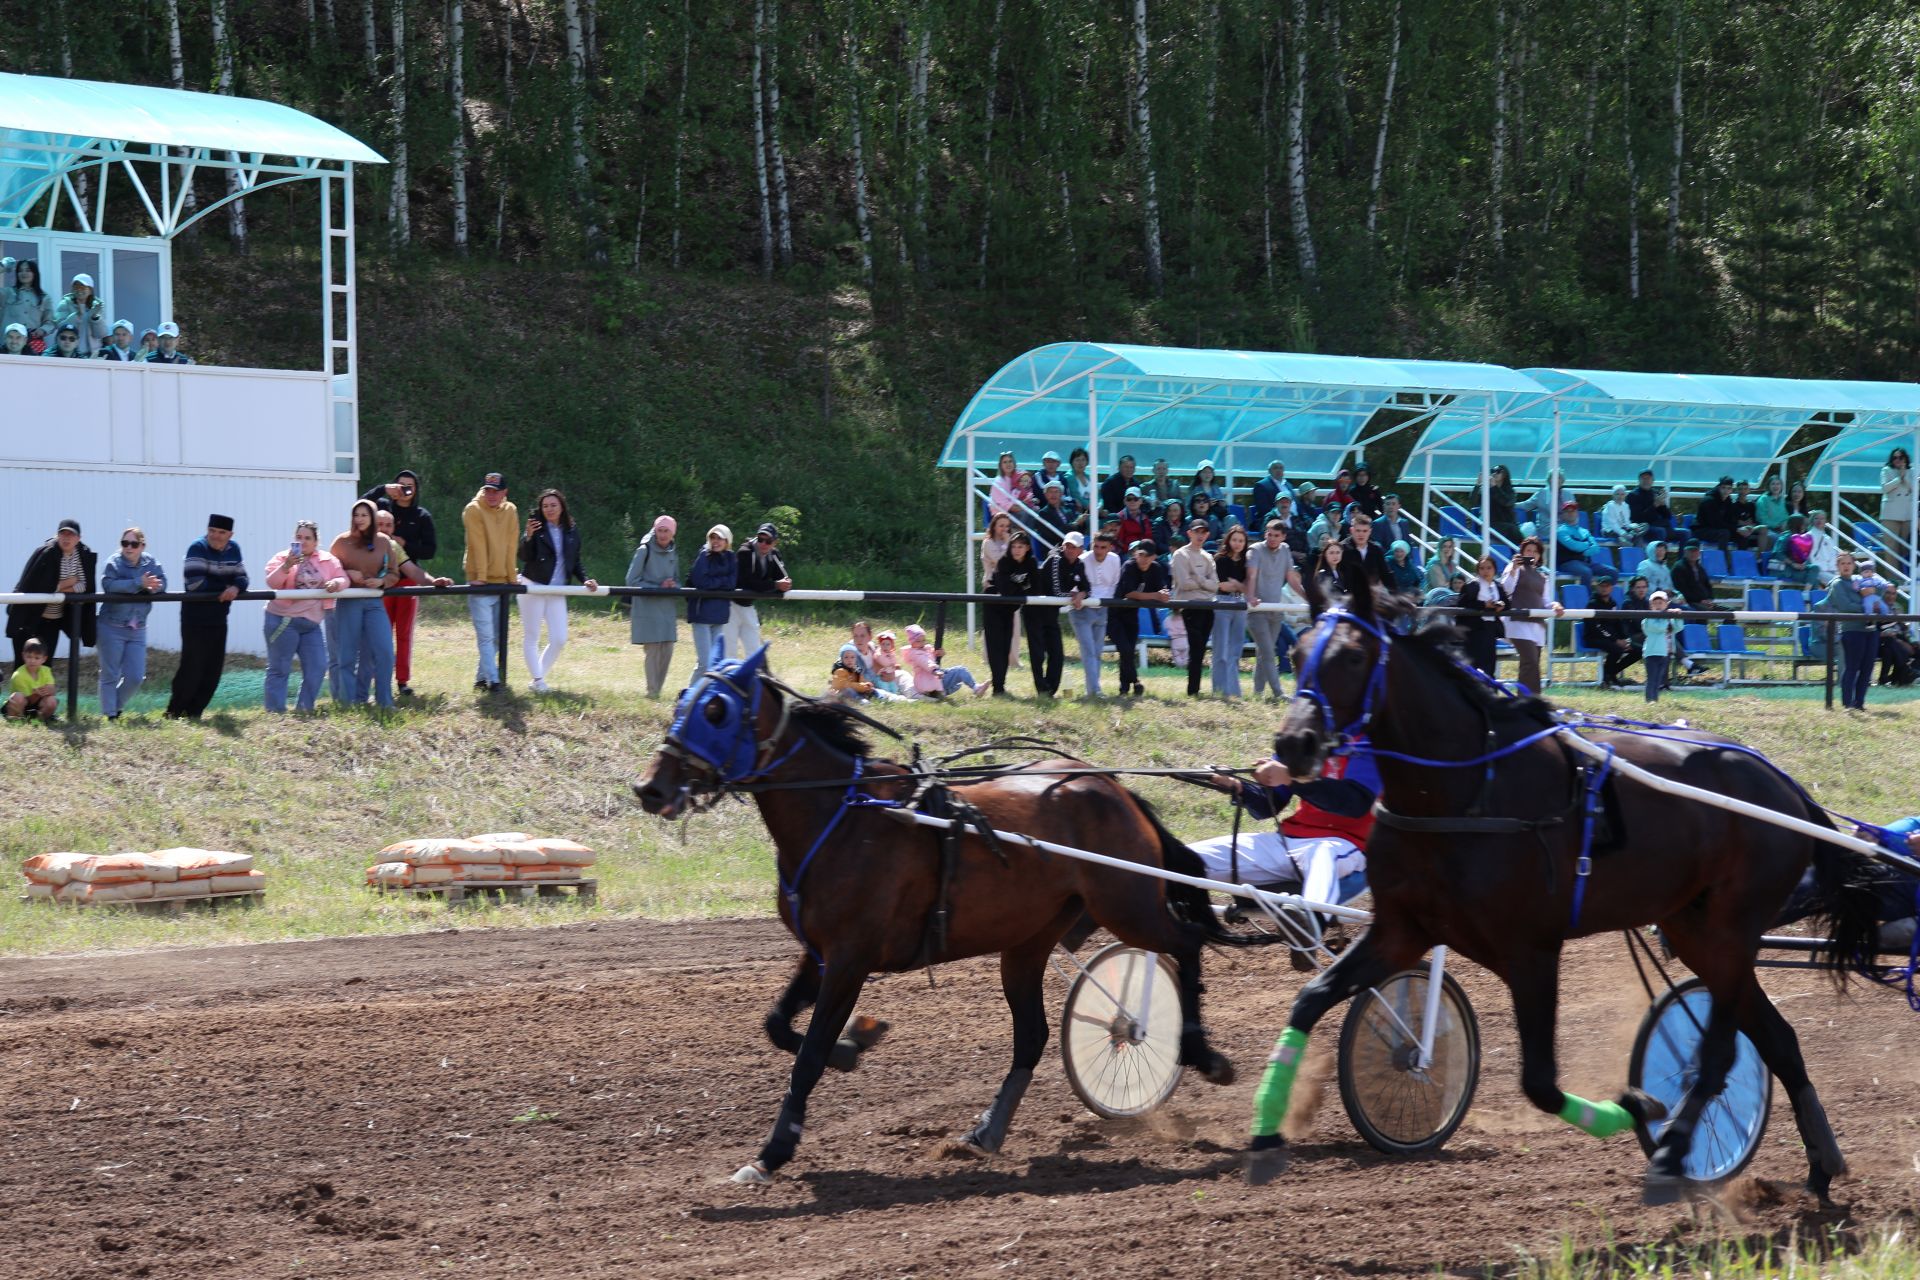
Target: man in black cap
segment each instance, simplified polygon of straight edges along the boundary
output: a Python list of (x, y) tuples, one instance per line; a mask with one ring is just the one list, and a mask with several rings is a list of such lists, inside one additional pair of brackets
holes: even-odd
[(232, 539), (234, 520), (227, 515), (209, 515), (207, 533), (188, 548), (182, 574), (183, 592), (217, 595), (217, 600), (183, 602), (180, 615), (182, 642), (179, 667), (173, 681), (166, 717), (198, 720), (213, 700), (225, 664), (229, 603), (250, 586), (240, 547)]
[[(794, 585), (777, 550), (779, 532), (774, 524), (767, 522), (759, 526), (752, 542), (737, 553), (738, 566), (737, 585), (739, 591), (770, 596), (785, 593)], [(757, 613), (752, 603), (734, 600), (722, 635), (722, 657), (747, 657), (759, 649), (762, 643)]]
[[(1615, 618), (1593, 618), (1582, 623), (1586, 645), (1601, 652), (1601, 686), (1610, 689), (1624, 684), (1622, 677), (1626, 669), (1641, 659), (1641, 630), (1635, 620)], [(1621, 605), (1613, 598), (1614, 576), (1602, 571), (1593, 577), (1590, 607), (1596, 610), (1617, 610)]]
[[(97, 554), (82, 542), (79, 522), (66, 518), (59, 523), (57, 535), (31, 553), (14, 591), (34, 594), (87, 592), (97, 584)], [(59, 638), (69, 627), (68, 609), (77, 609), (81, 647), (95, 647), (95, 607), (91, 604), (71, 605), (63, 604), (19, 604), (8, 606), (6, 632), (13, 645), (13, 659), (16, 669), (21, 662), (27, 641), (38, 639), (51, 662)], [(69, 651), (70, 662), (78, 655)]]
[[(1122, 569), (1116, 591), (1118, 598), (1136, 602), (1136, 606), (1157, 607), (1166, 605), (1171, 597), (1168, 570), (1157, 560), (1157, 547), (1151, 540), (1134, 541), (1130, 549), (1132, 562)], [(1139, 607), (1115, 606), (1109, 614), (1109, 630), (1115, 645), (1120, 674), (1121, 696), (1145, 694), (1138, 671)]]
[[(373, 486), (362, 498), (375, 502), (378, 508), (392, 513), (394, 524), (393, 535), (409, 558), (424, 570), (437, 552), (437, 535), (432, 514), (419, 502), (417, 473), (409, 469), (401, 469), (391, 483)], [(395, 657), (395, 676), (399, 697), (410, 697), (411, 656), (419, 599), (411, 596), (387, 596), (382, 601), (394, 633)]]

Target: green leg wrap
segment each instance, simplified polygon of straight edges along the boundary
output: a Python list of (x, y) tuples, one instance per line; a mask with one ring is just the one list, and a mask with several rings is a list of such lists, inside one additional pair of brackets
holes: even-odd
[(1279, 1036), (1256, 1094), (1251, 1134), (1257, 1138), (1278, 1135), (1287, 1111), (1291, 1092), (1309, 1037), (1307, 1032), (1289, 1027)]
[(1596, 1138), (1608, 1138), (1633, 1127), (1633, 1117), (1616, 1102), (1591, 1102), (1566, 1092), (1563, 1106), (1558, 1114), (1561, 1119)]

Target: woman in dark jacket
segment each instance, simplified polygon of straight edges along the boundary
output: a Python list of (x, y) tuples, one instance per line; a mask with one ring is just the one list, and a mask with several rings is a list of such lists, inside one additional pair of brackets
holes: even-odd
[[(97, 583), (97, 554), (81, 541), (79, 522), (69, 519), (61, 521), (56, 536), (36, 549), (29, 558), (14, 590), (21, 593), (87, 592)], [(96, 609), (93, 604), (17, 604), (8, 606), (6, 632), (13, 645), (14, 666), (20, 665), (27, 640), (40, 639), (51, 662), (59, 636), (67, 631), (72, 621), (66, 611), (77, 610), (80, 644), (87, 649), (96, 646)], [(69, 660), (78, 656), (70, 651)]]
[(1361, 463), (1353, 469), (1352, 481), (1349, 491), (1349, 504), (1356, 504), (1371, 517), (1377, 518), (1384, 512), (1384, 500), (1380, 490), (1372, 481), (1371, 471), (1367, 464)]
[(985, 588), (985, 593), (1010, 598), (1007, 605), (987, 605), (983, 612), (985, 639), (992, 676), (991, 683), (994, 697), (1005, 696), (1005, 680), (1010, 661), (1013, 638), (1013, 623), (1026, 596), (1042, 594), (1039, 565), (1033, 554), (1030, 537), (1024, 531), (1015, 531), (1010, 538), (1007, 552), (1002, 556)]
[(1497, 678), (1497, 644), (1502, 634), (1502, 617), (1509, 603), (1508, 591), (1498, 580), (1498, 566), (1491, 556), (1482, 556), (1476, 565), (1476, 576), (1467, 583), (1460, 593), (1457, 604), (1463, 611), (1457, 620), (1465, 633), (1464, 647), (1473, 666), (1492, 677)]
[[(1509, 542), (1517, 545), (1521, 537), (1516, 515), (1516, 501), (1509, 469), (1504, 464), (1496, 464), (1491, 469), (1488, 483), (1485, 487), (1489, 518), (1492, 529), (1506, 538)], [(1482, 505), (1482, 486), (1476, 486), (1471, 496), (1470, 509), (1472, 514), (1478, 515)]]
[[(523, 586), (564, 586), (577, 581), (596, 591), (598, 584), (584, 573), (581, 563), (581, 539), (563, 495), (556, 488), (541, 492), (517, 552)], [(548, 691), (546, 680), (568, 638), (566, 596), (545, 594), (525, 594), (519, 597), (523, 628), (523, 651), (535, 693)], [(539, 641), (541, 622), (546, 624), (547, 642), (543, 649)]]
[[(735, 590), (738, 582), (738, 557), (732, 549), (732, 536), (729, 526), (718, 524), (709, 529), (706, 546), (695, 556), (687, 584), (697, 590)], [(732, 606), (728, 599), (694, 598), (687, 603), (696, 654), (695, 679), (724, 657), (724, 632)]]

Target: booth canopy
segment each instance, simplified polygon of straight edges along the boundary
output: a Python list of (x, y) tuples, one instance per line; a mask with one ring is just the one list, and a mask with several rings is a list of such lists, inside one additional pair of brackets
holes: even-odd
[(1397, 407), (1419, 415), (1441, 404), (1472, 406), (1475, 413), (1501, 412), (1546, 393), (1528, 377), (1496, 365), (1087, 343), (1063, 343), (1037, 348), (1009, 362), (976, 393), (950, 434), (939, 460), (942, 466), (966, 466), (970, 456), (985, 470), (1004, 449), (1028, 466), (1049, 448), (1065, 456), (1072, 448), (1097, 445), (1096, 468), (1110, 473), (1119, 454), (1132, 453), (1143, 466), (1163, 456), (1176, 473), (1192, 471), (1205, 461), (1243, 475), (1258, 474), (1276, 458), (1299, 474), (1323, 474), (1339, 466), (1376, 412)]

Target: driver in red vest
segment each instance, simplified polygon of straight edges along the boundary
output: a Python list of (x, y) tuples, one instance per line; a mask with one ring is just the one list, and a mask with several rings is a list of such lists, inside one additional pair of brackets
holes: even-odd
[[(1283, 764), (1271, 758), (1256, 765), (1252, 782), (1217, 774), (1214, 783), (1227, 791), (1256, 819), (1272, 819), (1285, 811), (1290, 800), (1300, 801), (1294, 811), (1279, 822), (1277, 831), (1242, 832), (1237, 838), (1238, 881), (1260, 884), (1298, 883), (1301, 897), (1313, 902), (1340, 904), (1366, 889), (1364, 846), (1373, 826), (1372, 808), (1382, 788), (1376, 765), (1362, 738), (1350, 753), (1331, 756), (1313, 781), (1296, 781)], [(1223, 835), (1191, 845), (1215, 878), (1230, 879), (1235, 876), (1235, 836)]]

